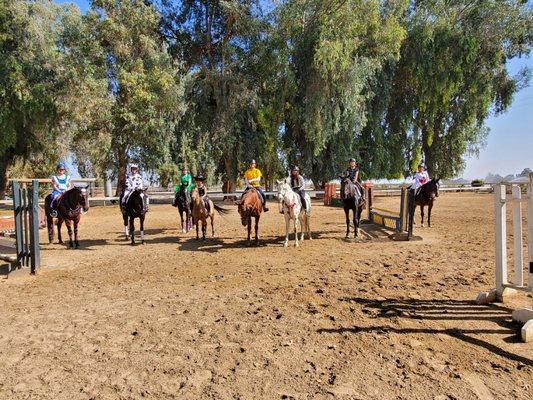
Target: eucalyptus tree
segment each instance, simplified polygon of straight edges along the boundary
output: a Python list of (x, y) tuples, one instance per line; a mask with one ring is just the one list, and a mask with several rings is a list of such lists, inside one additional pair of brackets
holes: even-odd
[(390, 7), (377, 1), (349, 0), (289, 0), (279, 9), (279, 23), (288, 51), (288, 69), (287, 84), (290, 90), (287, 100), (285, 119), (285, 136), (286, 146), (289, 150), (289, 161), (302, 163), (305, 171), (318, 185), (336, 176), (349, 157), (358, 153), (358, 140), (367, 121), (367, 101), (374, 96), (371, 83), (373, 79), (380, 71), (385, 61), (397, 59), (405, 33), (397, 18), (404, 9), (400, 6)]
[(173, 60), (159, 34), (160, 15), (154, 6), (142, 0), (93, 0), (91, 9), (83, 20), (89, 30), (88, 37), (96, 43), (96, 50), (90, 55), (95, 81), (105, 79), (111, 104), (103, 118), (97, 118), (98, 125), (95, 129), (103, 135), (108, 134), (108, 145), (104, 152), (106, 167), (118, 171), (118, 191), (120, 191), (125, 180), (127, 161), (134, 160), (141, 162), (146, 168), (155, 170), (169, 159), (169, 149), (173, 139), (174, 126), (182, 110), (180, 99), (182, 91), (179, 64), (179, 60)]
[(393, 67), (389, 85), (389, 101), (386, 114), (382, 121), (386, 134), (394, 137), (406, 144), (403, 153), (407, 162), (405, 166), (407, 172), (418, 160), (425, 159), (431, 173), (445, 178), (457, 175), (464, 167), (464, 154), (478, 152), (488, 132), (485, 122), (489, 115), (502, 113), (511, 105), (514, 93), (527, 83), (530, 71), (524, 70), (515, 76), (510, 76), (506, 68), (508, 59), (530, 53), (533, 35), (533, 12), (526, 2), (515, 0), (483, 0), (474, 2), (461, 0), (452, 0), (412, 1), (408, 25), (408, 36), (402, 47), (400, 61)]
[(224, 182), (223, 189), (230, 193), (233, 189), (244, 159), (257, 157), (256, 149), (247, 145), (252, 141), (247, 139), (257, 134), (257, 111), (260, 104), (258, 75), (253, 72), (253, 66), (258, 60), (255, 52), (263, 39), (265, 26), (259, 0), (186, 0), (180, 1), (160, 0), (160, 8), (163, 14), (161, 29), (163, 35), (171, 45), (170, 50), (175, 57), (183, 61), (188, 76), (185, 91), (187, 110), (177, 129), (176, 158), (202, 169), (210, 171), (218, 170)]
[(62, 47), (60, 39), (67, 19), (80, 14), (74, 6), (60, 6), (45, 0), (30, 1), (16, 0), (0, 0), (0, 178), (0, 198), (4, 197), (6, 189), (8, 172), (16, 161), (23, 163), (30, 159), (36, 161), (34, 171), (43, 173), (51, 168), (56, 159), (66, 153), (68, 140), (60, 125), (68, 115), (67, 104), (75, 85), (65, 64), (66, 50)]

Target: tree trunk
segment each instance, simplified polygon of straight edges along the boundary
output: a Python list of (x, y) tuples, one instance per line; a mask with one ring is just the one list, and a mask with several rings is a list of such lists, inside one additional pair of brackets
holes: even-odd
[(3, 156), (0, 161), (0, 200), (5, 199), (6, 192), (8, 187), (8, 170), (11, 165), (14, 158), (12, 154), (8, 152), (8, 153)]
[[(236, 186), (236, 168), (235, 163), (233, 159), (229, 157), (225, 157), (224, 160), (225, 174), (226, 176), (223, 182), (223, 186), (222, 188), (224, 193), (234, 193)], [(224, 199), (228, 199), (233, 200), (235, 196), (225, 196)]]

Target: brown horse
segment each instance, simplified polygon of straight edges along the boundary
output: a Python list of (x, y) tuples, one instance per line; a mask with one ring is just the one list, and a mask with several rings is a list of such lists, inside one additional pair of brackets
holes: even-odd
[(255, 243), (258, 244), (258, 227), (260, 216), (263, 210), (262, 200), (260, 194), (254, 189), (250, 187), (243, 195), (240, 201), (237, 203), (238, 207), (238, 211), (241, 217), (241, 221), (243, 226), (247, 226), (247, 238), (248, 244), (250, 244), (251, 234), (252, 216), (255, 220)]
[(354, 211), (353, 212), (354, 238), (358, 238), (359, 229), (362, 212), (365, 206), (363, 199), (356, 186), (349, 178), (345, 178), (342, 182), (341, 192), (346, 221), (346, 239), (348, 239), (350, 234), (350, 210)]
[(439, 184), (440, 179), (432, 179), (421, 187), (418, 192), (415, 196), (415, 200), (414, 207), (412, 212), (414, 217), (414, 213), (416, 206), (420, 206), (421, 214), (421, 226), (424, 227), (424, 207), (428, 205), (428, 227), (431, 227), (431, 212), (433, 207), (433, 203), (439, 195)]
[[(86, 213), (89, 209), (88, 195), (86, 188), (74, 187), (64, 193), (55, 200), (55, 208), (58, 215), (57, 220), (58, 242), (63, 244), (61, 233), (61, 228), (64, 221), (67, 227), (69, 238), (69, 248), (79, 248), (80, 246), (78, 239), (78, 225), (80, 221), (82, 209)], [(51, 214), (52, 209), (51, 205), (52, 199), (51, 194), (45, 198), (45, 210), (47, 222), (49, 242), (52, 243), (54, 235), (53, 218)], [(74, 222), (74, 242), (73, 239), (71, 222)]]
[[(193, 223), (196, 227), (196, 239), (199, 240), (199, 223), (202, 222), (202, 240), (206, 240), (207, 220), (209, 217), (212, 230), (212, 237), (216, 236), (215, 235), (214, 225), (215, 215), (215, 210), (220, 214), (225, 214), (229, 211), (225, 209), (214, 204), (212, 200), (208, 198), (205, 202), (199, 194), (198, 189), (194, 188), (191, 192), (192, 204), (192, 217)], [(209, 209), (206, 206), (206, 202), (208, 203)]]

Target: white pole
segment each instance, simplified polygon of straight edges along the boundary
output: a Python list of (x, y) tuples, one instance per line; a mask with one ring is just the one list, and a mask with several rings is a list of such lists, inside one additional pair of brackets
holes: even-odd
[(498, 292), (503, 293), (503, 285), (507, 283), (507, 259), (506, 236), (506, 206), (505, 201), (506, 193), (506, 189), (505, 185), (494, 185), (494, 205), (495, 227), (495, 268), (496, 288)]
[(533, 172), (529, 174), (529, 186), (527, 190), (528, 194), (527, 215), (527, 250), (529, 261), (528, 270), (529, 268), (528, 284), (529, 288), (533, 293)]
[(522, 220), (521, 197), (521, 188), (517, 185), (512, 185), (513, 212), (514, 256), (514, 263), (515, 275), (514, 282), (516, 286), (523, 286), (523, 260), (522, 237)]

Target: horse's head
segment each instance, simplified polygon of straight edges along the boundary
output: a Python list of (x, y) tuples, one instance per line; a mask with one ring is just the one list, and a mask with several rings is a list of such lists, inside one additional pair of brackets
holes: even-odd
[(69, 201), (71, 205), (75, 208), (81, 207), (85, 213), (90, 209), (89, 208), (88, 192), (87, 190), (88, 186), (82, 187), (75, 186), (69, 190)]
[(428, 194), (430, 200), (435, 200), (436, 197), (440, 197), (439, 196), (440, 178), (434, 179), (436, 178), (432, 179), (425, 185), (423, 186), (427, 186), (427, 190)]
[(197, 202), (198, 201), (200, 197), (199, 192), (197, 188), (193, 188), (191, 192), (191, 198), (192, 200)]
[(357, 198), (358, 196), (358, 192), (356, 186), (349, 178), (349, 177), (345, 176), (342, 181), (343, 183), (344, 197), (348, 199)]

